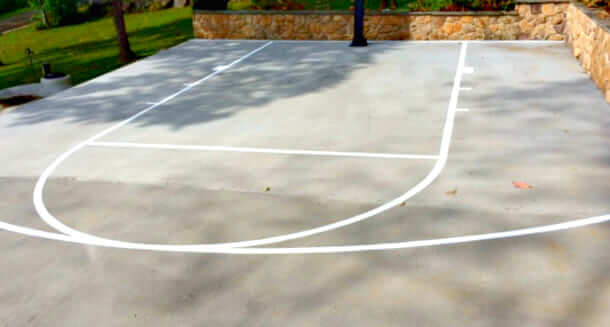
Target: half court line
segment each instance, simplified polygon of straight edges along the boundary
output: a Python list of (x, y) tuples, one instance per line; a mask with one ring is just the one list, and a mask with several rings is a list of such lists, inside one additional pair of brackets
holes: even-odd
[(252, 153), (277, 154), (290, 155), (325, 156), (348, 157), (380, 158), (395, 159), (411, 159), (434, 160), (438, 159), (437, 155), (400, 154), (384, 153), (349, 152), (327, 151), (303, 150), (280, 149), (266, 148), (241, 147), (223, 146), (189, 145), (159, 144), (131, 143), (125, 142), (91, 142), (86, 145), (97, 147), (120, 148), (158, 149), (169, 150), (203, 151), (216, 152), (229, 152)]

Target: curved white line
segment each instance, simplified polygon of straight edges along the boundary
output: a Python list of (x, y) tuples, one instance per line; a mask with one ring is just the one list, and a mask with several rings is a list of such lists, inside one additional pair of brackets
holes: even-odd
[(135, 250), (144, 250), (160, 252), (214, 253), (219, 254), (247, 254), (251, 255), (258, 254), (320, 254), (343, 253), (390, 250), (458, 244), (482, 241), (512, 238), (559, 231), (571, 229), (608, 222), (610, 221), (610, 214), (606, 215), (570, 221), (562, 223), (492, 233), (478, 234), (463, 236), (424, 240), (360, 245), (328, 246), (281, 248), (247, 248), (215, 247), (180, 249), (176, 246), (162, 245), (148, 246), (144, 244), (132, 243), (128, 246), (118, 246), (112, 242), (105, 242), (94, 239), (86, 239), (38, 230), (26, 227), (10, 224), (0, 221), (0, 229), (28, 236), (79, 244)]
[[(429, 185), (439, 176), (447, 161), (454, 123), (456, 110), (468, 43), (462, 42), (451, 95), (448, 107), (446, 120), (444, 125), (439, 158), (428, 175), (414, 187), (400, 197), (368, 211), (344, 220), (304, 231), (272, 237), (255, 240), (225, 243), (182, 245), (170, 245), (135, 243), (112, 240), (95, 236), (72, 229), (61, 222), (50, 213), (44, 203), (43, 197), (44, 185), (52, 173), (60, 164), (74, 153), (99, 138), (121, 127), (163, 103), (181, 94), (191, 87), (186, 88), (174, 94), (163, 100), (158, 104), (154, 105), (86, 140), (60, 156), (42, 173), (35, 186), (33, 197), (35, 208), (41, 219), (60, 232), (88, 242), (110, 246), (126, 248), (146, 248), (150, 249), (169, 246), (177, 251), (198, 251), (208, 249), (247, 247), (270, 244), (306, 237), (336, 229), (365, 220), (401, 204), (420, 192)], [(268, 43), (227, 66), (227, 69), (271, 44)], [(192, 85), (196, 85), (214, 76), (221, 71), (216, 71)]]

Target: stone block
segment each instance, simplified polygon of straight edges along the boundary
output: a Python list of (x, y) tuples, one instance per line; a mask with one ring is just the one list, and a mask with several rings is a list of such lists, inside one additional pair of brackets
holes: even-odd
[(462, 18), (461, 16), (460, 22), (463, 24), (473, 24), (473, 16), (463, 16)]
[(542, 14), (546, 16), (554, 15), (556, 13), (556, 9), (555, 4), (551, 3), (543, 3), (541, 7)]
[(457, 33), (461, 31), (462, 27), (461, 23), (458, 22), (454, 23), (450, 23), (448, 22), (443, 25), (442, 30), (444, 32), (448, 35), (451, 35)]
[[(442, 16), (432, 16), (434, 17), (430, 17), (430, 22), (434, 28), (439, 29), (444, 25), (446, 17)], [(417, 19), (416, 20), (417, 22)]]
[(519, 26), (522, 32), (528, 34), (532, 32), (535, 26), (526, 20), (524, 18), (519, 24)]
[(561, 34), (554, 34), (548, 37), (550, 38), (547, 39), (557, 41), (561, 41), (565, 40), (565, 35)]

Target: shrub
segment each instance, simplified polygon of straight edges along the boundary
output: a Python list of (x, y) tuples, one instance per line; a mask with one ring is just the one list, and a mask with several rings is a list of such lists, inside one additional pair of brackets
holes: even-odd
[(231, 10), (242, 10), (251, 9), (254, 5), (254, 3), (250, 0), (230, 0), (228, 4), (228, 9)]
[[(582, 0), (585, 5), (589, 7), (596, 8), (600, 8), (605, 9), (608, 14), (610, 14), (610, 0)], [(603, 18), (605, 17), (600, 17)]]
[(0, 0), (0, 14), (3, 13), (13, 11), (17, 9), (28, 7), (28, 5), (27, 0)]
[(61, 26), (75, 23), (80, 21), (80, 16), (78, 10), (78, 0), (30, 0), (30, 6), (40, 11), (41, 13), (42, 19), (45, 28), (52, 27)]
[(255, 0), (255, 4), (254, 9), (275, 10), (301, 10), (306, 8), (302, 4), (296, 1), (286, 0)]
[(46, 0), (49, 16), (50, 22), (52, 26), (59, 26), (66, 25), (74, 23), (78, 21), (78, 0)]
[(194, 3), (194, 7), (195, 9), (208, 10), (226, 10), (227, 8), (228, 0), (196, 0)]

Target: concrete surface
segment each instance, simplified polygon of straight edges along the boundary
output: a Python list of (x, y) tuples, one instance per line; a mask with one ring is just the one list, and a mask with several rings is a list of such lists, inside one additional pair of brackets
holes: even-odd
[[(0, 231), (3, 264), (0, 273), (0, 326), (165, 325), (196, 326), (354, 326), (448, 326), (601, 326), (610, 324), (609, 223), (604, 223), (560, 232), (448, 246), (342, 254), (246, 256), (147, 252), (64, 243)], [(318, 235), (270, 245), (276, 247), (370, 244), (488, 233), (557, 223), (610, 214), (610, 108), (562, 43), (474, 42), (468, 44), (457, 109), (454, 128), (446, 167), (431, 184), (405, 203), (364, 221)], [(365, 49), (350, 48), (343, 42), (277, 42), (100, 138), (99, 142), (186, 145), (424, 155), (438, 156), (459, 62), (461, 43), (378, 42)], [(419, 184), (432, 169), (437, 159), (415, 159), (86, 146), (62, 162), (47, 181), (43, 197), (49, 211), (67, 226), (98, 236), (125, 241), (176, 244), (240, 241), (292, 233), (336, 222), (383, 204)], [(126, 119), (192, 83), (264, 45), (262, 41), (209, 41), (193, 40), (62, 93), (0, 115), (0, 195), (0, 221), (51, 232), (32, 205), (32, 191), (39, 176), (57, 157), (82, 141)], [(527, 181), (533, 189), (515, 189), (513, 181)]]

